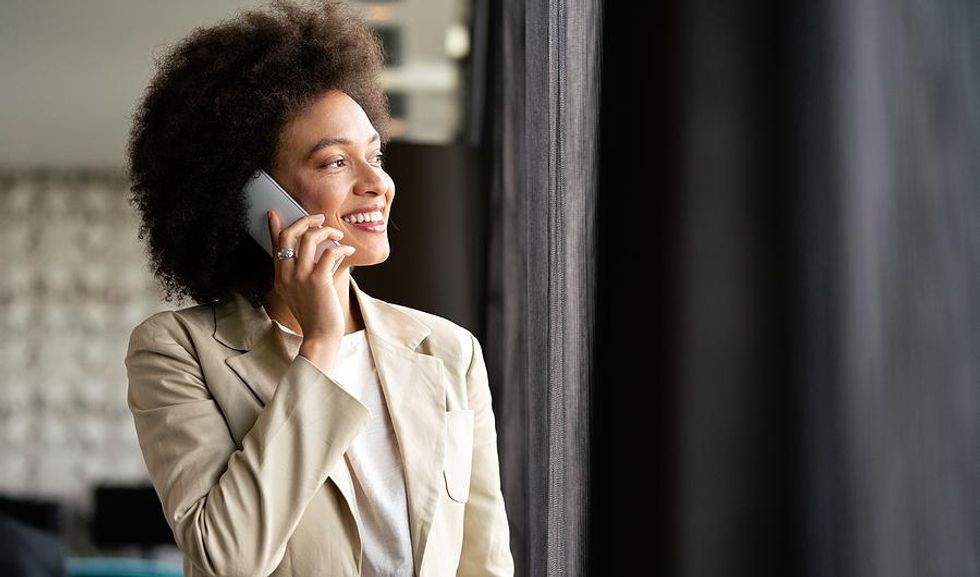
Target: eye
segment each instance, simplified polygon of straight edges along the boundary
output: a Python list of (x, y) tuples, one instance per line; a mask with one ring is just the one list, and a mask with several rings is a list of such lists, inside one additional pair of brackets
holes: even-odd
[(328, 168), (343, 162), (344, 162), (344, 159), (339, 159), (332, 162), (321, 165), (320, 169), (321, 168)]
[[(339, 163), (343, 163), (346, 161), (341, 158), (329, 163), (326, 163), (320, 166), (321, 169), (325, 169), (330, 168), (334, 166), (339, 166), (338, 162)], [(378, 152), (375, 156), (376, 163), (379, 167), (383, 165), (383, 161), (384, 153)]]

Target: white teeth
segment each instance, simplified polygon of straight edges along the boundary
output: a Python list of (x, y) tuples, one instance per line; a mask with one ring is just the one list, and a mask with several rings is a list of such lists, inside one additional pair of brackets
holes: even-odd
[(376, 211), (369, 213), (364, 213), (356, 215), (343, 217), (342, 220), (349, 223), (358, 223), (379, 221), (383, 219), (382, 211)]

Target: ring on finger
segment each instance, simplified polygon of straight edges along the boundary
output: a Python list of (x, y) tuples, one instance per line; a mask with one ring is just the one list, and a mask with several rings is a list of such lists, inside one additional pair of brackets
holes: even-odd
[(277, 251), (276, 256), (278, 260), (284, 260), (292, 258), (296, 258), (296, 251), (291, 248), (282, 248)]

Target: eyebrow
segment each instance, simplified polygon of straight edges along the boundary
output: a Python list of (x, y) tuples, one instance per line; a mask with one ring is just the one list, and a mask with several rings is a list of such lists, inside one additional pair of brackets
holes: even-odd
[[(348, 145), (352, 144), (352, 140), (342, 137), (338, 137), (328, 138), (330, 137), (322, 139), (315, 144), (307, 154), (307, 158), (309, 158), (322, 149), (329, 146), (341, 144), (342, 145)], [(381, 139), (379, 135), (376, 131), (373, 136), (368, 140), (368, 144), (370, 144)]]

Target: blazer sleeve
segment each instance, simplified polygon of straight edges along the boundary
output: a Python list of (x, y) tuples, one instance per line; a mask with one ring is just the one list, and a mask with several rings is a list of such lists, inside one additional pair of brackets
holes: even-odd
[(510, 531), (501, 486), (496, 430), (487, 373), (482, 348), (478, 339), (468, 330), (472, 348), (472, 356), (466, 375), (469, 407), (474, 410), (474, 437), (470, 489), (464, 515), (464, 531), (460, 561), (457, 572), (457, 577), (512, 577), (515, 571), (510, 546)]
[(311, 500), (325, 482), (329, 471), (367, 422), (371, 412), (339, 384), (304, 357), (297, 356), (278, 383), (276, 391), (238, 447), (203, 375), (193, 344), (170, 313), (160, 313), (144, 321), (131, 334), (125, 363), (128, 375), (128, 402), (147, 469), (179, 548), (204, 574), (224, 577), (269, 575), (281, 563), (287, 542)]

